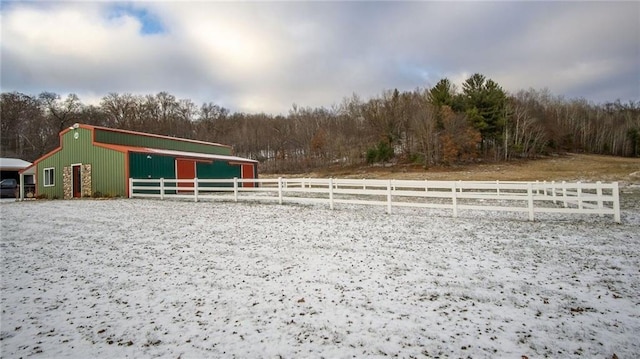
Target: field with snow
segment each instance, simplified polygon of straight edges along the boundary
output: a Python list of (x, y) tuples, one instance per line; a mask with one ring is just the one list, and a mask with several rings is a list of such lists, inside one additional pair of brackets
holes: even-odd
[(640, 195), (623, 195), (622, 225), (614, 224), (610, 217), (555, 216), (528, 223), (521, 215), (463, 212), (455, 219), (445, 210), (397, 209), (389, 216), (382, 207), (339, 206), (333, 211), (322, 205), (191, 202), (144, 200), (101, 200), (6, 202), (1, 203), (1, 358), (117, 357), (122, 358), (158, 357), (179, 358), (228, 357), (328, 357), (521, 358), (579, 358), (633, 358), (640, 355)]

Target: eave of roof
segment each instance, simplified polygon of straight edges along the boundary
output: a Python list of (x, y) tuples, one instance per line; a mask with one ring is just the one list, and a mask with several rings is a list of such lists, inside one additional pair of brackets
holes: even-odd
[(0, 158), (0, 169), (7, 171), (17, 171), (22, 170), (31, 166), (30, 162), (15, 158)]
[(222, 155), (208, 154), (192, 152), (179, 151), (158, 149), (146, 148), (133, 148), (129, 151), (136, 152), (153, 153), (157, 154), (166, 155), (189, 158), (200, 159), (215, 160), (235, 162), (240, 162), (257, 163), (258, 161), (250, 159), (234, 156)]

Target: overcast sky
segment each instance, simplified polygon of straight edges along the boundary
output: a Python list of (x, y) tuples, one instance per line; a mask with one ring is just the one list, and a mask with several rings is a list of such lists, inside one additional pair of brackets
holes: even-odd
[(111, 2), (2, 2), (0, 12), (1, 38), (1, 90), (34, 94), (47, 90), (61, 94), (76, 93), (84, 103), (97, 103), (108, 92), (146, 94), (166, 91), (178, 97), (191, 99), (197, 104), (212, 102), (235, 111), (285, 113), (293, 106), (329, 107), (356, 93), (364, 100), (390, 89), (409, 90), (433, 86), (445, 76), (459, 86), (470, 74), (478, 72), (498, 82), (505, 90), (514, 93), (521, 89), (549, 89), (551, 93), (569, 98), (582, 98), (599, 103), (617, 100), (640, 101), (640, 2), (519, 2), (235, 2), (179, 1), (115, 3)]

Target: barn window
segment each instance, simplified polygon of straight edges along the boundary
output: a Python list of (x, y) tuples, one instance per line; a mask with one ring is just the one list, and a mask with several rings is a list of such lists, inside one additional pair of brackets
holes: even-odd
[(44, 171), (44, 186), (47, 187), (54, 186), (55, 184), (55, 168), (45, 168)]

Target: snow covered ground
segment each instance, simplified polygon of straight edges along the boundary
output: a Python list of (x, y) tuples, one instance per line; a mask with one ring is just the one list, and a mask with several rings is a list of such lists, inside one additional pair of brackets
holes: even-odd
[(613, 224), (610, 217), (555, 217), (528, 223), (519, 215), (463, 212), (457, 220), (447, 211), (396, 208), (391, 216), (382, 207), (338, 206), (331, 212), (326, 206), (131, 200), (104, 200), (9, 202), (1, 203), (1, 354), (2, 358), (117, 357), (201, 358), (206, 357), (408, 357), (537, 358), (541, 357), (632, 358), (640, 355), (640, 207), (635, 196), (623, 203), (622, 225)]

